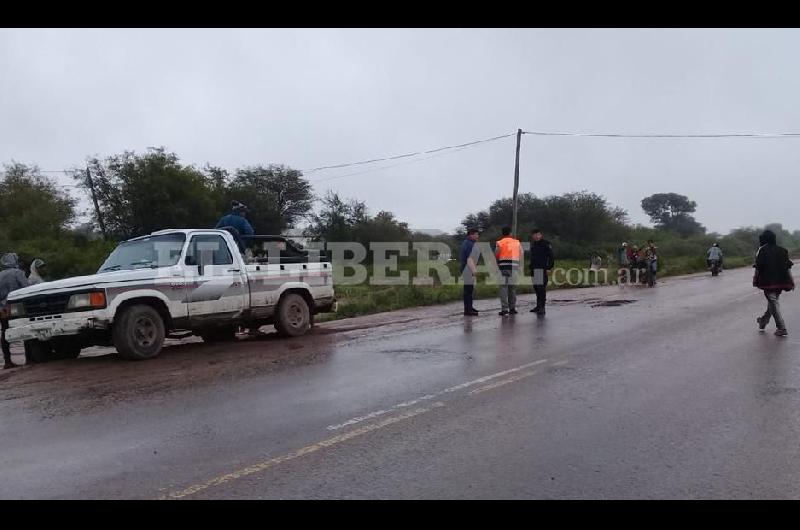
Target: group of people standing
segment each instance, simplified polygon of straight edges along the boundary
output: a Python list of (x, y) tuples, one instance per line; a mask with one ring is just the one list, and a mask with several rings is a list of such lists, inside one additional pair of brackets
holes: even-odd
[(617, 250), (619, 270), (619, 281), (623, 282), (626, 276), (631, 279), (635, 278), (638, 273), (639, 279), (650, 286), (654, 286), (656, 282), (656, 277), (658, 270), (658, 250), (653, 240), (648, 240), (645, 246), (641, 249), (636, 245), (629, 245), (624, 241)]
[[(502, 237), (497, 241), (495, 254), (500, 274), (499, 294), (501, 305), (500, 316), (513, 315), (519, 313), (516, 309), (516, 287), (519, 282), (519, 272), (523, 251), (520, 241), (513, 237), (511, 227), (502, 227)], [(536, 297), (536, 306), (530, 311), (543, 317), (545, 315), (546, 289), (548, 281), (548, 275), (554, 266), (554, 256), (551, 243), (544, 239), (544, 233), (539, 229), (533, 229), (530, 236), (530, 256), (529, 265)], [(473, 305), (474, 287), (476, 278), (479, 253), (475, 246), (480, 234), (477, 229), (469, 229), (461, 247), (460, 261), (463, 286), (464, 316), (476, 316), (480, 313)]]

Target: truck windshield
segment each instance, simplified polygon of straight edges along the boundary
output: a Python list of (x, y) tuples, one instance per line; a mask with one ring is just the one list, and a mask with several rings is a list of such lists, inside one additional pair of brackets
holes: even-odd
[(186, 238), (184, 233), (175, 233), (162, 235), (152, 236), (120, 243), (101, 266), (98, 272), (105, 272), (119, 270), (130, 270), (142, 268), (154, 268), (172, 266), (178, 263)]

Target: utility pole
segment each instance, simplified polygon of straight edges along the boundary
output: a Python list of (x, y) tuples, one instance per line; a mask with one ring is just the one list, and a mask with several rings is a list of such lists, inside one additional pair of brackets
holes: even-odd
[(93, 181), (90, 169), (87, 167), (86, 171), (86, 175), (87, 183), (90, 189), (91, 195), (93, 201), (96, 214), (103, 238), (107, 239), (106, 229), (97, 199)]
[(516, 152), (514, 175), (513, 204), (512, 233), (513, 237), (518, 237), (517, 230), (517, 221), (518, 199), (519, 177), (519, 169), (520, 149), (522, 130), (518, 129), (517, 133)]

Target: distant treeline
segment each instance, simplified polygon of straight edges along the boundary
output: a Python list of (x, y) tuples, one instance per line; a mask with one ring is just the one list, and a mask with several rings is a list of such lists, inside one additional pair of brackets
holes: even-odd
[[(201, 168), (181, 163), (179, 157), (163, 148), (153, 148), (142, 154), (128, 151), (101, 159), (91, 157), (84, 168), (74, 170), (74, 184), (89, 197), (92, 187), (99, 211), (91, 207), (89, 224), (75, 226), (79, 215), (75, 201), (58, 182), (42, 174), (37, 166), (13, 162), (5, 165), (0, 183), (0, 252), (16, 251), (27, 266), (37, 256), (48, 262), (44, 275), (49, 279), (94, 272), (117, 241), (166, 228), (210, 228), (230, 207), (231, 200), (239, 200), (250, 206), (249, 218), (258, 233), (277, 234), (290, 227), (306, 226), (306, 236), (325, 241), (443, 241), (455, 251), (467, 227), (481, 228), (484, 240), (495, 240), (512, 218), (510, 197), (494, 201), (486, 210), (467, 215), (453, 235), (435, 236), (413, 233), (406, 222), (398, 220), (391, 211), (370, 212), (365, 202), (341, 197), (335, 192), (316, 197), (310, 182), (297, 170), (279, 164), (251, 165), (231, 171), (208, 164)], [(719, 241), (727, 255), (749, 256), (755, 250), (760, 227), (739, 228), (724, 236), (708, 233), (691, 215), (697, 204), (678, 194), (657, 194), (643, 199), (642, 206), (657, 227), (630, 226), (625, 210), (612, 206), (600, 195), (584, 191), (541, 198), (525, 192), (519, 196), (519, 232), (522, 238), (534, 227), (542, 228), (557, 248), (557, 256), (566, 259), (586, 258), (593, 251), (609, 257), (623, 240), (640, 245), (648, 239), (655, 239), (663, 256), (701, 256), (712, 242)], [(800, 250), (800, 231), (790, 233), (779, 225), (771, 225), (783, 246)]]

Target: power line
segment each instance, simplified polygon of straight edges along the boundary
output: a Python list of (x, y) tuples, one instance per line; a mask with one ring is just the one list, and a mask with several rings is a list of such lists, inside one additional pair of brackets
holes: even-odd
[(562, 132), (530, 131), (523, 131), (523, 134), (527, 134), (541, 136), (561, 136), (584, 137), (600, 137), (623, 138), (795, 138), (800, 137), (800, 133), (729, 133), (707, 134), (634, 134), (612, 133), (584, 133)]
[(461, 148), (514, 136), (517, 133), (509, 133), (511, 134), (502, 135), (470, 142), (410, 153), (380, 158), (376, 158), (362, 161), (345, 163), (300, 170), (304, 173), (310, 173), (323, 170), (334, 169), (367, 164), (384, 161), (394, 160), (404, 158), (421, 155), (434, 153), (442, 151)]
[[(800, 138), (800, 133), (720, 133), (698, 134), (636, 134), (601, 132), (597, 133), (589, 133), (546, 131), (523, 131), (522, 134), (542, 136), (589, 137), (618, 138), (692, 139), (715, 138)], [(461, 150), (462, 148), (515, 136), (517, 132), (506, 134), (460, 144), (452, 145), (398, 155), (370, 159), (361, 161), (322, 166), (301, 170), (304, 173), (311, 173), (319, 171), (369, 164), (384, 161), (394, 160), (435, 153), (448, 150)], [(74, 169), (46, 170), (39, 170), (39, 173), (63, 173), (66, 177), (81, 170)], [(318, 182), (352, 175), (348, 174), (317, 181)], [(77, 185), (62, 185), (62, 187), (81, 187)], [(0, 169), (0, 174), (7, 173)], [(395, 166), (386, 166), (386, 168)]]
[(473, 144), (445, 152), (441, 152), (430, 156), (388, 165), (376, 168), (367, 169), (362, 171), (354, 172), (321, 179), (313, 180), (314, 184), (362, 174), (384, 170), (404, 165), (407, 165), (458, 152), (475, 146)]

